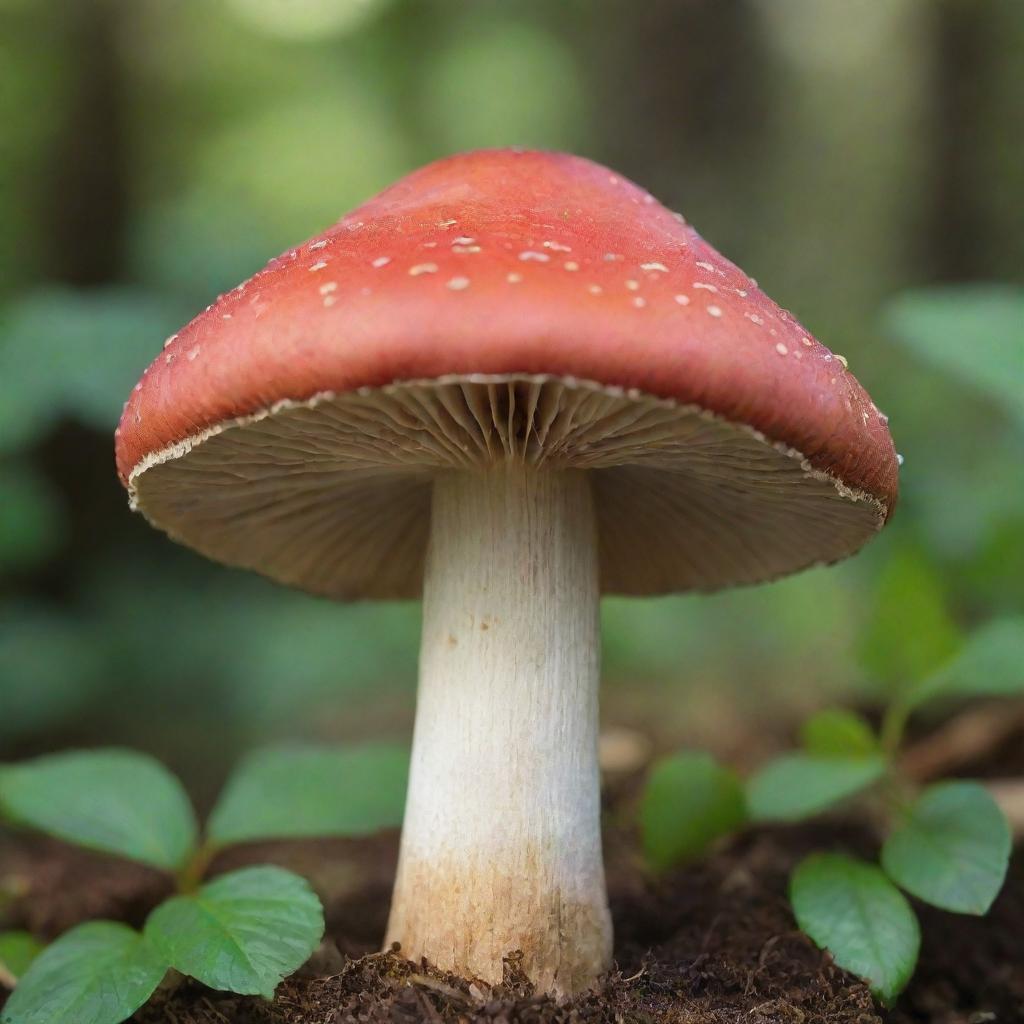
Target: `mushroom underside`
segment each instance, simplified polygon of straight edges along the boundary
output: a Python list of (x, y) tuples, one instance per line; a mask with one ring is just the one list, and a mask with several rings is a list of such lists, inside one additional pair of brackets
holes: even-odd
[(334, 598), (418, 598), (422, 591), (433, 479), (447, 471), (482, 469), (505, 460), (519, 460), (534, 468), (589, 470), (594, 496), (602, 593), (651, 594), (763, 581), (852, 554), (883, 525), (886, 511), (879, 501), (810, 466), (802, 454), (695, 406), (566, 378), (509, 375), (452, 377), (279, 402), (261, 412), (219, 424), (148, 457), (132, 471), (130, 482), (133, 505), (175, 539), (220, 562), (253, 569), (287, 585)]

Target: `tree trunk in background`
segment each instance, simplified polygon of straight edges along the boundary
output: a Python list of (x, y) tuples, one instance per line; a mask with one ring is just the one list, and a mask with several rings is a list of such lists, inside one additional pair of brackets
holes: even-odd
[(601, 15), (583, 21), (590, 34), (579, 47), (589, 52), (590, 77), (587, 85), (602, 133), (602, 149), (596, 156), (648, 188), (665, 203), (678, 209), (719, 247), (735, 253), (747, 229), (744, 221), (755, 196), (743, 192), (743, 179), (749, 182), (750, 164), (757, 164), (771, 99), (764, 77), (763, 47), (757, 19), (751, 17), (749, 0), (646, 0), (642, 3), (614, 2), (603, 4)]
[(930, 217), (922, 260), (931, 279), (951, 280), (1024, 278), (1024, 208), (1019, 200), (1024, 187), (1024, 134), (1019, 130), (1020, 98), (1024, 89), (1024, 5), (1017, 0), (937, 0), (932, 10), (934, 62), (931, 90), (930, 142), (933, 154)]
[(48, 266), (51, 276), (70, 284), (91, 285), (114, 280), (119, 268), (129, 187), (125, 163), (117, 32), (120, 9), (118, 0), (62, 0), (49, 15), (62, 25), (65, 85), (64, 120), (52, 153), (47, 180), (48, 199), (44, 214), (51, 250)]
[(988, 101), (992, 19), (982, 14), (993, 6), (986, 0), (938, 0), (932, 9), (934, 52), (931, 88), (930, 141), (932, 152), (932, 182), (928, 225), (923, 235), (924, 247), (922, 258), (928, 278), (954, 281), (975, 278), (983, 268), (988, 233), (983, 184), (977, 176), (983, 127), (981, 113)]

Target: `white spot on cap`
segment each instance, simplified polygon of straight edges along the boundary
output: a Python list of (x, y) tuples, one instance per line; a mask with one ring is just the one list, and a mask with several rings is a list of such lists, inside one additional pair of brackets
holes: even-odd
[(696, 261), (695, 265), (704, 269), (710, 272), (716, 272), (715, 266), (709, 262), (705, 261)]
[(438, 269), (437, 263), (423, 263), (412, 266), (408, 272), (410, 276), (417, 276), (430, 273), (436, 273)]
[(313, 272), (321, 270), (327, 267), (327, 263), (323, 261), (318, 261), (309, 267), (309, 271)]
[(389, 256), (380, 256), (372, 261), (372, 266), (375, 268), (380, 268), (385, 266), (392, 261)]
[(646, 304), (646, 300), (640, 296), (636, 296), (631, 300), (633, 305), (638, 308), (643, 308)]
[(708, 314), (714, 317), (721, 317), (723, 313), (722, 309), (716, 305), (708, 305), (707, 310)]
[(326, 295), (336, 291), (338, 286), (337, 282), (331, 281), (332, 282), (327, 282), (321, 285), (318, 290), (321, 295)]
[(463, 276), (458, 276), (450, 278), (446, 283), (447, 288), (454, 291), (464, 290), (469, 287), (470, 279)]
[(603, 255), (603, 260), (607, 262), (621, 261), (625, 258), (621, 254), (609, 252)]
[(564, 269), (571, 272), (578, 271), (579, 267), (578, 263), (574, 261), (566, 261), (563, 265)]
[(467, 236), (458, 236), (452, 240), (452, 245), (472, 245), (476, 241), (475, 238)]
[(564, 252), (572, 252), (571, 247), (554, 241), (547, 240), (542, 242), (542, 247), (555, 251)]
[(165, 341), (162, 347), (166, 348), (169, 346), (177, 339), (178, 335), (179, 334), (175, 333), (168, 337)]
[(452, 245), (452, 253), (478, 253), (482, 251), (482, 248), (478, 245)]
[(594, 295), (599, 295), (603, 293), (603, 289), (600, 285), (596, 284), (591, 284), (587, 287), (589, 292)]
[(897, 452), (896, 457), (897, 463), (899, 467), (903, 466), (905, 460), (903, 455)]
[(749, 313), (744, 313), (744, 316), (751, 320), (755, 325), (762, 326), (764, 323), (764, 319), (757, 314)]
[(634, 279), (630, 279), (625, 282), (626, 288), (632, 291), (638, 290), (640, 286), (640, 283)]
[(783, 342), (779, 342), (774, 346), (777, 353), (783, 356), (787, 355), (789, 350), (787, 346)]
[(200, 346), (197, 345), (187, 352), (187, 357), (189, 361), (193, 361), (197, 358), (200, 353)]
[(714, 285), (703, 282), (694, 282), (692, 286), (696, 289), (702, 289), (714, 293), (718, 293), (718, 288)]
[(748, 296), (748, 292), (743, 289), (734, 289), (735, 293), (741, 298), (745, 298)]
[(337, 296), (329, 295), (323, 298), (323, 306), (328, 307), (333, 306), (337, 301)]
[(437, 222), (437, 226), (443, 228), (449, 227), (453, 226), (457, 224), (457, 220), (453, 218), (442, 221)]
[(328, 243), (326, 240), (320, 240), (309, 244), (308, 248), (311, 250), (320, 250), (326, 247)]
[(668, 268), (663, 264), (659, 262), (649, 262), (641, 265), (641, 270), (649, 272), (668, 272)]
[(436, 248), (439, 242), (435, 241), (427, 241), (422, 243), (422, 248)]
[(678, 304), (684, 306), (690, 304), (690, 299), (688, 295), (682, 294), (676, 294), (674, 297), (674, 301)]
[(226, 313), (221, 315), (223, 320), (228, 320), (232, 319), (232, 314), (228, 313)]
[(548, 254), (535, 251), (527, 250), (519, 253), (518, 257), (520, 261), (550, 262), (550, 257)]
[(523, 278), (522, 274), (515, 272), (511, 272), (506, 275), (506, 282), (513, 284), (521, 282)]
[(615, 175), (611, 175), (608, 179), (609, 185), (616, 186), (620, 183), (620, 179)]
[(844, 369), (848, 368), (848, 360), (842, 355), (837, 353), (833, 356), (840, 362)]
[(168, 353), (165, 357), (165, 363), (170, 366), (175, 357), (175, 353)]
[(656, 201), (654, 196), (648, 193), (643, 198), (643, 202), (648, 205), (653, 205)]
[(801, 339), (802, 344), (807, 347), (812, 347), (813, 343), (811, 339), (804, 335)]

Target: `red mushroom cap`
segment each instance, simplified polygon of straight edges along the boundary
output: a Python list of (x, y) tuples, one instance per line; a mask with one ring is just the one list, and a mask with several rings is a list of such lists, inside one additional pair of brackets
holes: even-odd
[[(127, 402), (117, 439), (117, 471), (142, 510), (170, 533), (214, 556), (260, 569), (296, 585), (338, 594), (367, 593), (366, 582), (312, 583), (267, 564), (266, 557), (211, 540), (215, 512), (195, 513), (195, 498), (146, 497), (157, 470), (205, 447), (210, 437), (243, 432), (286, 407), (361, 396), (404, 382), (507, 382), (554, 379), (563, 387), (588, 387), (702, 415), (798, 464), (806, 480), (830, 486), (832, 502), (860, 505), (857, 528), (837, 530), (835, 550), (820, 542), (745, 572), (735, 567), (647, 584), (620, 581), (615, 590), (673, 589), (755, 579), (850, 553), (886, 520), (897, 498), (897, 459), (885, 420), (840, 358), (829, 351), (682, 220), (628, 180), (590, 161), (562, 154), (500, 150), (458, 155), (421, 168), (345, 217), (326, 232), (271, 261), (266, 268), (216, 302), (170, 339)], [(408, 580), (391, 588), (411, 592), (416, 572)], [(197, 533), (190, 524), (194, 513), (206, 518)]]

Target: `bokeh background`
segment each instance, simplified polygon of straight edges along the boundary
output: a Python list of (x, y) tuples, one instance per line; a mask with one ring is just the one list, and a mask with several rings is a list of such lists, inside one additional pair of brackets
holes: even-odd
[(979, 624), (1024, 610), (1024, 4), (1002, 0), (0, 0), (0, 759), (76, 745), (125, 744), (157, 753), (207, 796), (242, 750), (277, 739), (409, 738), (412, 722), (419, 609), (415, 604), (333, 606), (211, 564), (174, 545), (130, 513), (112, 466), (112, 432), (127, 394), (166, 336), (220, 293), (415, 166), (458, 149), (513, 144), (573, 150), (609, 164), (656, 193), (841, 354), (886, 413), (905, 461), (900, 510), (888, 531), (851, 562), (763, 587), (700, 597), (605, 601), (605, 724), (663, 748), (699, 744), (749, 764), (800, 714), (837, 698), (864, 704), (948, 659)]

